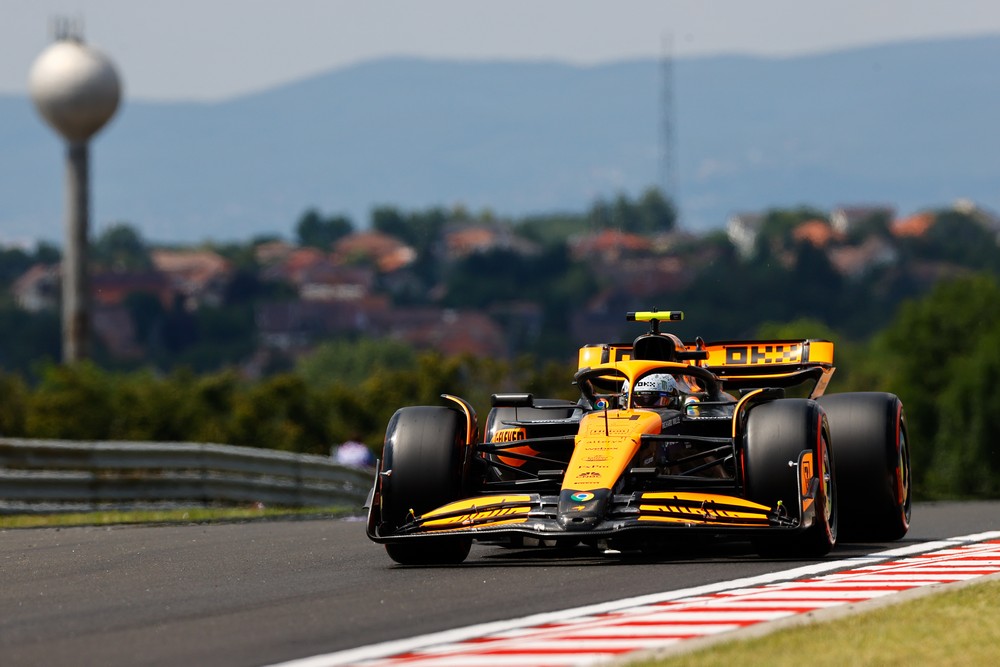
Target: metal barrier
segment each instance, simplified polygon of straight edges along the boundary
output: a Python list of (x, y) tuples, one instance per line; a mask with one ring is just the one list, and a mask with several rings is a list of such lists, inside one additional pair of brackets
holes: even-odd
[(350, 468), (339, 464), (328, 457), (218, 444), (133, 442), (91, 442), (0, 438), (0, 514), (64, 511), (90, 511), (112, 509), (151, 509), (200, 505), (205, 506), (259, 503), (292, 507), (347, 505), (361, 509), (374, 476), (374, 470)]

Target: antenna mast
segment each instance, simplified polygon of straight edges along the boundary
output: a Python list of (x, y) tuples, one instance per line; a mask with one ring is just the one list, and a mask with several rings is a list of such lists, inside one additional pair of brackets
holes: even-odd
[(675, 208), (679, 208), (676, 178), (676, 151), (674, 129), (673, 63), (672, 59), (673, 41), (672, 34), (668, 32), (662, 36), (661, 51), (660, 82), (661, 86), (660, 105), (660, 184), (664, 197), (671, 201)]

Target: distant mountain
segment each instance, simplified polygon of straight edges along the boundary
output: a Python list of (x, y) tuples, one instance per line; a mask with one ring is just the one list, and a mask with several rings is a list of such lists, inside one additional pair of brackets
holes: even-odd
[[(654, 59), (587, 67), (553, 63), (465, 62), (387, 59), (354, 66), (222, 103), (152, 103), (128, 100), (92, 145), (92, 211), (95, 231), (115, 221), (129, 221), (152, 241), (244, 240), (266, 233), (288, 236), (305, 208), (350, 215), (359, 226), (367, 225), (371, 206), (387, 203), (408, 210), (461, 203), (474, 212), (487, 207), (504, 216), (587, 208), (597, 198), (636, 193), (656, 182), (659, 171), (661, 112), (660, 63)], [(1000, 36), (974, 39), (915, 42), (788, 59), (729, 57), (676, 59), (673, 65), (674, 131), (682, 224), (693, 229), (719, 227), (734, 212), (804, 204), (827, 208), (840, 204), (889, 203), (903, 213), (964, 197), (1000, 209)], [(62, 240), (62, 146), (24, 97), (0, 96), (0, 240), (34, 237)]]

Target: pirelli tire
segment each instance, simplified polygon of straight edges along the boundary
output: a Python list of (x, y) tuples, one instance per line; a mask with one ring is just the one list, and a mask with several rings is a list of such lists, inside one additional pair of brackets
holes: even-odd
[(908, 531), (911, 515), (911, 492), (910, 451), (904, 411), (900, 399), (892, 393), (870, 392), (825, 395), (818, 400), (827, 414), (833, 441), (836, 449), (842, 534), (844, 538), (860, 541), (887, 541), (901, 539)]
[[(462, 497), (465, 478), (465, 418), (454, 409), (432, 406), (417, 406), (398, 409), (388, 423), (381, 466), (381, 533), (390, 535), (417, 516)], [(395, 562), (406, 565), (451, 564), (463, 562), (471, 549), (471, 537), (413, 537), (386, 543), (386, 552)]]
[(752, 539), (756, 550), (764, 557), (821, 557), (830, 552), (836, 543), (839, 517), (837, 485), (829, 427), (823, 409), (814, 401), (806, 399), (779, 399), (752, 407), (748, 415), (744, 448), (744, 481), (748, 499), (774, 508), (780, 502), (790, 518), (805, 520), (800, 514), (799, 458), (803, 451), (812, 452), (815, 463), (814, 478), (816, 486), (811, 525), (785, 534), (770, 534)]

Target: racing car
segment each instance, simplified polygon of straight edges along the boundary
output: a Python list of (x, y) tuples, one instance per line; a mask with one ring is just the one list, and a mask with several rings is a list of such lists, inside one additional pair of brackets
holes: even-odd
[(534, 397), (531, 393), (493, 393), (482, 437), (473, 405), (458, 396), (442, 395), (444, 406), (402, 406), (389, 420), (374, 484), (368, 498), (367, 536), (384, 546), (391, 560), (404, 565), (458, 564), (468, 557), (473, 540), (507, 544), (588, 545), (610, 552), (650, 549), (698, 535), (749, 541), (762, 556), (817, 558), (829, 553), (841, 532), (855, 540), (894, 541), (907, 533), (911, 515), (909, 447), (904, 409), (897, 395), (875, 392), (824, 394), (834, 372), (832, 342), (824, 340), (683, 341), (660, 326), (683, 319), (682, 311), (627, 312), (626, 320), (648, 323), (648, 330), (629, 343), (587, 345), (580, 348), (574, 382), (581, 392), (578, 401)]

